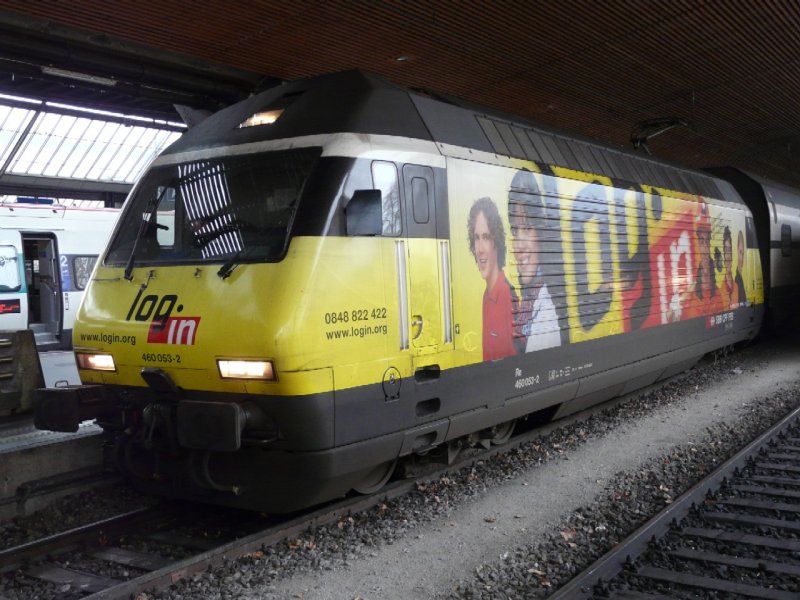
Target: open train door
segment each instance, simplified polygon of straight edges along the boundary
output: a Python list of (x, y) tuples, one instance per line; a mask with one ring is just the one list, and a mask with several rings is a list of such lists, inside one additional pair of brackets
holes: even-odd
[(60, 273), (55, 235), (43, 233), (22, 233), (22, 237), (26, 282), (27, 286), (28, 326), (34, 333), (37, 346), (47, 346), (59, 343), (63, 325), (62, 320), (63, 311), (62, 306)]

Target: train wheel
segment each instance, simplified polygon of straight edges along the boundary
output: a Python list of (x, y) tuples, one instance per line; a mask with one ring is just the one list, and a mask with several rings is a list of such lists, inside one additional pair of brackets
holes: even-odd
[(490, 441), (492, 445), (501, 445), (507, 443), (513, 432), (516, 420), (515, 419), (493, 426), (490, 430)]
[(113, 457), (115, 467), (126, 476), (135, 479), (147, 481), (153, 479), (157, 469), (157, 464), (153, 455), (143, 449), (134, 437), (127, 435), (120, 435), (114, 440)]
[(390, 478), (394, 471), (397, 463), (397, 459), (394, 459), (378, 465), (368, 472), (357, 485), (352, 488), (360, 494), (370, 494), (375, 492), (382, 488)]

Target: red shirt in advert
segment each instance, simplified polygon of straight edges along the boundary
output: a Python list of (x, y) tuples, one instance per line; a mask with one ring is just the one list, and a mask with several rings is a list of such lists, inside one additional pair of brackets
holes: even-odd
[(484, 292), (483, 301), (483, 361), (493, 360), (516, 354), (513, 342), (514, 326), (513, 328), (512, 294), (511, 287), (504, 274), (501, 270), (493, 288)]

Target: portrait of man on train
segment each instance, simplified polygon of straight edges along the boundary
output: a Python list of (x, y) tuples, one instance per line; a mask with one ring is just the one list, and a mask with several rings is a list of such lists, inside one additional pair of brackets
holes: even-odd
[(506, 256), (506, 243), (504, 226), (496, 204), (488, 196), (477, 200), (471, 208), (468, 220), (468, 231), (469, 247), (485, 285), (482, 308), (483, 324), (483, 361), (489, 361), (516, 354), (514, 338), (513, 306), (516, 300), (515, 290), (506, 277), (504, 271)]

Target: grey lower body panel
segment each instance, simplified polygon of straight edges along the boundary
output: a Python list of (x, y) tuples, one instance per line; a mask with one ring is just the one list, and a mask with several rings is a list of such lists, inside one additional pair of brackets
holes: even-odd
[[(135, 439), (116, 435), (115, 460), (142, 489), (162, 494), (272, 512), (288, 512), (345, 494), (379, 464), (391, 465), (396, 459), (550, 407), (558, 417), (634, 390), (690, 367), (706, 353), (754, 337), (760, 322), (761, 309), (741, 308), (727, 316), (697, 319), (661, 328), (647, 329), (452, 369), (427, 369), (425, 378), (403, 380), (398, 394), (388, 398), (381, 384), (299, 397), (218, 397), (195, 394), (193, 407), (184, 414), (209, 422), (227, 418), (232, 432), (243, 422), (240, 436), (207, 444), (195, 428), (184, 424), (184, 447), (167, 428), (157, 458)], [(241, 401), (244, 412), (214, 411), (204, 415), (204, 406)], [(274, 429), (275, 436), (260, 439), (246, 428), (257, 412), (261, 430)], [(257, 411), (244, 410), (245, 403), (257, 404)], [(141, 401), (159, 403), (157, 396)]]

